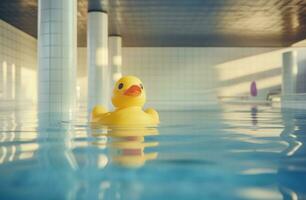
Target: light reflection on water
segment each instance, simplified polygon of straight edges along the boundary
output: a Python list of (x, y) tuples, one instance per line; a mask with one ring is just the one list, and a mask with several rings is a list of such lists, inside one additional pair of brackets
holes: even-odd
[(167, 111), (160, 112), (162, 125), (157, 128), (149, 127), (102, 127), (87, 122), (87, 115), (83, 111), (78, 112), (75, 121), (53, 121), (56, 117), (48, 115), (37, 115), (35, 109), (25, 110), (8, 110), (0, 112), (0, 199), (159, 199), (306, 199), (306, 159), (305, 155), (306, 112), (287, 110), (282, 110), (265, 106), (244, 106), (225, 105), (202, 111)]

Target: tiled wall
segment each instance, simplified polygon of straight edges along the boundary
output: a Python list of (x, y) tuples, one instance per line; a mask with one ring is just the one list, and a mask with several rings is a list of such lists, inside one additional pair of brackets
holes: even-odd
[[(147, 93), (147, 106), (152, 106), (163, 109), (174, 108), (193, 108), (206, 107), (209, 105), (216, 104), (220, 98), (241, 97), (250, 97), (250, 85), (252, 81), (256, 81), (259, 96), (251, 98), (251, 100), (258, 101), (266, 99), (267, 93), (280, 90), (281, 84), (282, 53), (289, 49), (263, 48), (142, 48), (134, 48), (123, 48), (122, 55), (123, 62), (122, 67), (123, 75), (134, 75), (138, 76), (143, 80)], [(86, 65), (86, 48), (78, 48), (78, 75), (79, 99), (85, 102), (87, 96)]]
[(253, 80), (257, 82), (258, 97), (253, 100), (266, 99), (267, 92), (280, 88), (282, 56), (282, 50), (271, 48), (123, 48), (123, 75), (129, 74), (139, 76), (143, 81), (147, 91), (148, 104), (152, 106), (163, 108), (192, 108), (207, 107), (207, 105), (214, 104), (218, 101), (218, 97), (222, 97), (249, 96), (250, 85)]
[[(218, 102), (218, 97), (237, 96), (249, 96), (250, 83), (256, 80), (258, 91), (258, 97), (253, 100), (260, 100), (265, 99), (268, 92), (280, 89), (282, 57), (282, 53), (289, 49), (259, 48), (138, 48), (123, 48), (122, 55), (123, 64), (122, 69), (124, 75), (130, 74), (138, 76), (142, 79), (147, 91), (148, 106), (153, 106), (159, 108), (185, 108), (206, 106)], [(19, 94), (22, 100), (36, 100), (36, 58), (36, 40), (28, 35), (0, 20), (0, 100), (17, 99), (16, 94)], [(87, 98), (87, 73), (86, 48), (78, 48), (78, 62), (77, 96), (79, 102), (86, 102)], [(305, 50), (299, 49), (299, 66), (298, 83), (300, 92), (305, 90), (304, 88), (306, 66), (305, 61)]]
[(36, 39), (14, 27), (1, 20), (0, 21), (0, 101), (9, 101), (20, 100), (23, 102), (29, 101), (34, 103), (36, 101), (37, 91), (36, 86), (37, 72), (36, 74), (37, 56), (36, 46), (37, 44)]

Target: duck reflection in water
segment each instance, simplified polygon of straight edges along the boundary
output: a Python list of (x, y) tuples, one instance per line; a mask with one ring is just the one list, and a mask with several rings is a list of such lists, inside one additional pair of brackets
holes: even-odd
[[(158, 157), (158, 153), (154, 151), (154, 147), (158, 147), (159, 143), (155, 141), (146, 141), (148, 137), (158, 135), (158, 130), (154, 127), (128, 126), (124, 126), (118, 127), (112, 126), (114, 127), (102, 127), (108, 132), (103, 134), (96, 133), (92, 134), (96, 137), (105, 136), (107, 137), (107, 142), (103, 144), (104, 143), (95, 142), (92, 144), (99, 146), (104, 146), (108, 148), (109, 156), (112, 163), (125, 167), (135, 168), (143, 166), (147, 161), (156, 159)], [(95, 130), (99, 130), (99, 125), (95, 125)], [(150, 152), (146, 152), (147, 149)]]

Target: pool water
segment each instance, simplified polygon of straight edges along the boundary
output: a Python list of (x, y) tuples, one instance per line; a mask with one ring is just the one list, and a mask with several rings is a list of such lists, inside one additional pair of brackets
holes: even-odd
[(190, 200), (207, 199), (221, 200), (238, 199), (306, 199), (306, 149), (304, 144), (306, 140), (306, 111), (284, 110), (268, 106), (250, 105), (222, 105), (199, 111), (160, 111), (161, 125), (157, 128), (141, 128), (129, 129), (125, 128), (108, 130), (88, 123), (86, 112), (79, 111), (75, 120), (49, 123), (45, 120), (38, 118), (35, 109), (18, 110), (14, 109), (3, 109), (0, 113), (0, 199), (83, 199), (136, 200), (140, 199), (153, 200), (159, 199), (172, 200), (186, 199)]

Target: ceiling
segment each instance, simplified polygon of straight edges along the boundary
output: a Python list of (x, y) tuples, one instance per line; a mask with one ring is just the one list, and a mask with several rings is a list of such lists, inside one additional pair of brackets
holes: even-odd
[[(121, 35), (123, 39), (123, 46), (183, 46), (187, 47), (206, 46), (234, 46), (247, 47), (251, 46), (272, 47), (278, 47), (289, 46), (294, 43), (306, 38), (306, 0), (108, 0), (85, 0), (78, 0), (78, 46), (86, 46), (86, 30), (87, 10), (103, 10), (109, 12), (109, 34)], [(37, 0), (0, 0), (0, 18), (35, 37), (37, 36)]]

